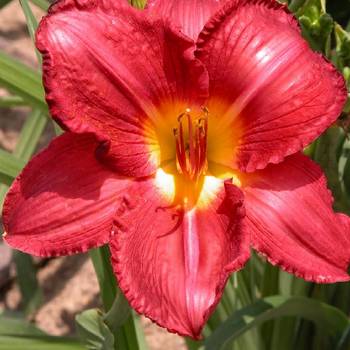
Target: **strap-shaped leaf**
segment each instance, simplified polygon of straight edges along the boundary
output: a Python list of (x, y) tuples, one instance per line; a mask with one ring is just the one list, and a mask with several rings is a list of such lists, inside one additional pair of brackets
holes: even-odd
[(108, 318), (118, 310), (112, 308), (119, 307), (121, 312), (126, 312), (126, 306), (123, 302), (119, 303), (118, 302), (114, 303), (115, 298), (121, 293), (117, 285), (110, 262), (110, 254), (108, 246), (103, 246), (103, 247), (91, 250), (90, 254), (100, 286), (101, 296), (105, 311), (107, 312), (112, 309), (111, 314), (107, 314), (105, 321), (105, 323), (109, 325), (110, 329), (113, 328), (113, 332), (115, 339), (114, 349), (133, 350), (147, 350), (147, 346), (144, 337), (144, 335), (140, 327), (138, 316), (131, 312), (124, 324), (120, 324), (125, 320), (122, 316), (117, 322), (119, 327), (115, 332), (115, 324), (111, 324)]
[(45, 11), (47, 11), (50, 5), (49, 1), (45, 0), (30, 0), (31, 2), (40, 8)]
[(34, 152), (36, 148), (41, 135), (48, 121), (48, 117), (44, 113), (39, 110), (34, 110), (27, 118), (25, 123), (22, 128), (20, 135), (19, 141), (17, 142), (15, 152), (14, 150), (14, 155), (26, 162), (30, 159)]
[(213, 334), (205, 340), (205, 350), (219, 350), (227, 343), (236, 339), (242, 334), (248, 330), (261, 324), (264, 322), (286, 316), (298, 316), (314, 322), (319, 329), (326, 334), (332, 337), (339, 337), (350, 323), (346, 315), (338, 309), (329, 305), (313, 299), (302, 297), (295, 297), (273, 296), (261, 300), (238, 311), (233, 314), (215, 330)]
[[(25, 16), (27, 25), (28, 31), (33, 43), (35, 43), (35, 32), (38, 26), (38, 23), (34, 15), (28, 2), (28, 0), (20, 0), (20, 2), (23, 12)], [(35, 48), (35, 51), (39, 65), (41, 66), (42, 62), (42, 58), (39, 52)]]
[(12, 181), (17, 175), (21, 170), (24, 167), (25, 163), (23, 160), (17, 158), (8, 152), (5, 151), (0, 149), (0, 182), (3, 183), (10, 185)]
[(32, 324), (22, 319), (0, 315), (0, 350), (78, 350), (85, 350), (78, 340), (70, 338), (50, 336)]
[(0, 85), (6, 88), (12, 93), (21, 97), (33, 106), (47, 112), (47, 107), (44, 96), (44, 90), (42, 84), (41, 76), (39, 73), (4, 53), (0, 51)]
[(48, 336), (19, 337), (17, 336), (0, 336), (0, 350), (86, 350), (86, 348), (77, 341), (67, 339), (58, 337)]
[(21, 106), (28, 104), (19, 96), (4, 96), (0, 97), (0, 108), (7, 108)]
[(86, 346), (90, 350), (114, 350), (114, 337), (108, 327), (103, 320), (103, 316), (99, 310), (95, 309), (90, 309), (92, 310), (87, 310), (80, 314), (76, 316), (76, 322), (79, 333)]

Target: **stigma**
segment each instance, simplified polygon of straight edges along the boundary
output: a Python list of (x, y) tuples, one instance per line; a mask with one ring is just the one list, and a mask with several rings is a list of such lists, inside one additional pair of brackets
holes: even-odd
[(191, 109), (187, 108), (184, 113), (180, 114), (177, 119), (178, 127), (174, 129), (174, 133), (176, 150), (176, 159), (178, 172), (190, 180), (197, 181), (201, 175), (204, 175), (207, 170), (207, 144), (209, 110), (203, 106), (201, 115), (195, 116), (191, 114)]

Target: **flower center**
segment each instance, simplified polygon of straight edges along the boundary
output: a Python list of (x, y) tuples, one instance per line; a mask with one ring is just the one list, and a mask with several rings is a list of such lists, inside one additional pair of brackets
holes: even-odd
[(191, 109), (187, 108), (184, 113), (180, 114), (177, 119), (178, 123), (178, 127), (173, 130), (175, 139), (176, 149), (176, 164), (178, 172), (191, 180), (198, 181), (201, 175), (205, 174), (207, 167), (207, 146), (208, 124), (208, 117), (209, 113), (207, 108), (203, 107), (202, 112), (198, 117), (194, 118), (191, 114)]

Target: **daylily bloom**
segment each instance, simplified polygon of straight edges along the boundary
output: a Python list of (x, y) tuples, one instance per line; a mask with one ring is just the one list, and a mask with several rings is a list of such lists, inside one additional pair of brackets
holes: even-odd
[(50, 8), (49, 13), (41, 22), (37, 35), (37, 46), (43, 55), (44, 84), (52, 117), (67, 131), (33, 159), (14, 182), (6, 198), (3, 215), (7, 243), (27, 253), (42, 256), (58, 256), (81, 252), (109, 243), (112, 255), (112, 262), (119, 285), (133, 308), (173, 332), (198, 338), (204, 324), (219, 301), (229, 274), (242, 268), (252, 247), (281, 268), (307, 280), (323, 283), (349, 280), (347, 269), (350, 258), (350, 218), (332, 211), (332, 197), (320, 168), (300, 152), (337, 119), (347, 97), (343, 78), (327, 60), (310, 49), (302, 37), (297, 22), (284, 6), (272, 0), (150, 0), (145, 11), (136, 10), (121, 0), (61, 0)]

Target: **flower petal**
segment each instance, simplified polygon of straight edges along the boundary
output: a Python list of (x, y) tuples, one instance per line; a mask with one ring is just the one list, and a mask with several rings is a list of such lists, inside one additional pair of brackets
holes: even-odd
[(118, 216), (117, 232), (111, 242), (112, 262), (120, 286), (133, 308), (145, 315), (169, 331), (198, 338), (202, 328), (219, 300), (230, 272), (240, 269), (249, 257), (249, 239), (244, 233), (241, 220), (244, 213), (242, 192), (231, 184), (220, 182), (219, 193), (215, 192), (215, 199), (207, 202), (213, 195), (212, 190), (203, 200), (204, 206), (198, 206), (189, 211), (185, 211), (175, 204), (166, 192), (159, 185), (159, 179), (140, 182), (129, 209)]
[(130, 181), (121, 179), (104, 167), (96, 160), (94, 153), (97, 143), (94, 137), (90, 134), (80, 135), (67, 133), (53, 140), (49, 147), (32, 159), (14, 182), (5, 200), (3, 211), (3, 220), (6, 233), (5, 239), (9, 245), (30, 254), (41, 256), (55, 256), (83, 252), (90, 248), (100, 246), (108, 242), (112, 234), (113, 219), (118, 205), (117, 199), (121, 191), (129, 185)]
[(158, 147), (152, 118), (160, 104), (175, 100), (200, 104), (207, 96), (208, 85), (207, 74), (202, 64), (194, 58), (194, 42), (171, 29), (163, 19), (150, 20), (144, 13), (133, 8), (123, 1), (101, 0), (91, 0), (83, 1), (63, 0), (52, 6), (48, 15), (42, 20), (37, 35), (37, 47), (43, 54), (44, 84), (51, 113), (56, 120), (67, 129), (76, 133), (93, 132), (102, 140), (106, 141), (97, 154), (109, 165), (128, 176), (146, 176), (154, 173), (159, 162), (157, 151)]
[(312, 51), (302, 37), (296, 20), (288, 11), (286, 7), (273, 0), (232, 0), (224, 6), (220, 12), (211, 19), (199, 36), (197, 57), (206, 65), (210, 78), (210, 93), (213, 99), (209, 106), (209, 112), (212, 105), (226, 106), (222, 114), (224, 129), (231, 127), (238, 136), (239, 143), (232, 143), (231, 156), (226, 156), (225, 165), (236, 167), (249, 172), (263, 168), (269, 163), (279, 163), (287, 156), (300, 150), (311, 142), (336, 120), (342, 110), (347, 94), (343, 78), (328, 61), (319, 54)]
[(307, 280), (322, 283), (328, 283), (340, 281), (346, 281), (350, 279), (347, 270), (350, 260), (350, 219), (346, 215), (334, 213), (332, 209), (332, 196), (326, 185), (326, 179), (319, 167), (304, 155), (298, 154), (286, 158), (281, 164), (268, 166), (266, 169), (258, 171), (248, 177), (245, 189), (246, 208), (253, 247), (268, 258), (271, 263), (280, 265), (283, 269)]
[(150, 13), (167, 18), (170, 18), (172, 22), (176, 24), (181, 28), (182, 32), (194, 40), (197, 40), (198, 35), (208, 20), (219, 8), (226, 0), (190, 0), (192, 1), (184, 0), (148, 0), (146, 9)]

